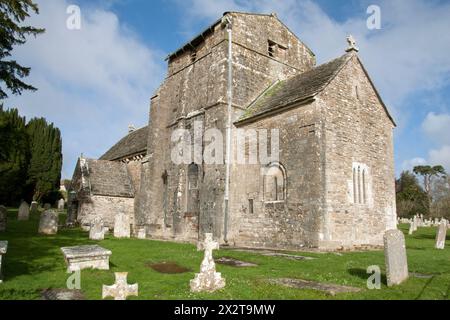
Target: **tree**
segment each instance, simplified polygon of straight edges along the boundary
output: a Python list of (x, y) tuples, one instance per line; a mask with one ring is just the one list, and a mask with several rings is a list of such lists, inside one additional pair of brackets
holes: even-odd
[(60, 187), (62, 160), (62, 144), (60, 130), (47, 122), (44, 118), (36, 118), (31, 120), (27, 125), (27, 131), (30, 141), (30, 160), (28, 168), (28, 179), (27, 183), (29, 192), (32, 193), (32, 200), (39, 201), (52, 193), (56, 194)]
[(17, 204), (23, 196), (24, 182), (26, 179), (28, 163), (29, 159), (28, 138), (25, 125), (25, 118), (19, 116), (17, 109), (13, 109), (4, 111), (2, 105), (0, 105), (0, 192), (0, 203), (10, 205)]
[(396, 182), (397, 192), (396, 196), (397, 206), (397, 211), (399, 216), (404, 217), (410, 217), (417, 214), (429, 215), (429, 199), (426, 193), (420, 185), (415, 175), (408, 171), (403, 171), (401, 176)]
[(413, 172), (417, 175), (419, 175), (423, 177), (424, 188), (429, 198), (430, 202), (432, 201), (431, 190), (433, 179), (435, 177), (441, 177), (446, 176), (446, 174), (445, 170), (442, 165), (438, 165), (433, 167), (429, 166), (418, 166), (414, 167)]
[(443, 217), (450, 220), (450, 177), (446, 176), (444, 179), (440, 179), (436, 180), (433, 184), (432, 190), (433, 198), (433, 202), (431, 206), (431, 216), (439, 218)]
[[(0, 83), (4, 82), (6, 86), (12, 93), (17, 95), (21, 94), (23, 90), (37, 90), (36, 88), (23, 82), (21, 78), (28, 76), (31, 68), (21, 66), (14, 60), (5, 60), (10, 56), (14, 46), (21, 45), (26, 42), (26, 37), (30, 35), (35, 36), (44, 32), (46, 29), (41, 29), (30, 26), (22, 26), (23, 22), (30, 16), (30, 12), (39, 13), (38, 6), (30, 0), (0, 0)], [(7, 95), (3, 87), (0, 85), (0, 99), (6, 99)]]

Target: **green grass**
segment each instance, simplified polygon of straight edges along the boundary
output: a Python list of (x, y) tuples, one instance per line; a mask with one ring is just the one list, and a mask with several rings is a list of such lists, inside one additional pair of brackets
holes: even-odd
[[(66, 273), (66, 267), (60, 248), (64, 246), (84, 245), (97, 243), (112, 251), (109, 271), (85, 270), (81, 271), (81, 289), (87, 299), (101, 299), (102, 285), (114, 283), (114, 272), (128, 272), (128, 283), (139, 283), (139, 297), (131, 297), (130, 299), (324, 299), (449, 299), (450, 283), (450, 246), (448, 242), (445, 250), (434, 250), (435, 228), (421, 228), (412, 236), (406, 235), (408, 259), (410, 272), (432, 275), (430, 279), (411, 278), (402, 285), (391, 288), (386, 287), (384, 272), (384, 256), (382, 251), (344, 253), (340, 255), (332, 253), (301, 253), (302, 255), (316, 257), (314, 260), (300, 261), (277, 257), (268, 257), (257, 254), (224, 249), (214, 252), (215, 257), (228, 256), (258, 264), (258, 267), (240, 268), (221, 265), (216, 266), (228, 283), (224, 289), (212, 294), (192, 294), (189, 290), (189, 281), (199, 269), (203, 253), (197, 251), (194, 245), (135, 239), (118, 240), (108, 235), (104, 241), (99, 242), (89, 241), (87, 233), (77, 229), (61, 229), (57, 236), (42, 236), (37, 234), (38, 216), (32, 216), (30, 221), (22, 222), (16, 221), (17, 210), (10, 209), (9, 214), (8, 231), (0, 234), (0, 240), (9, 240), (8, 252), (3, 258), (3, 273), (6, 279), (0, 286), (0, 299), (39, 299), (41, 290), (51, 288), (66, 288), (66, 280), (70, 275)], [(267, 279), (284, 277), (298, 278), (358, 287), (363, 290), (358, 293), (331, 296), (325, 293), (311, 290), (293, 289), (267, 283)], [(193, 271), (180, 274), (161, 274), (146, 266), (147, 263), (155, 263), (170, 260)], [(382, 286), (381, 290), (367, 290), (366, 283), (368, 276), (365, 269), (372, 265), (379, 265), (383, 273)], [(407, 226), (401, 225), (402, 230), (407, 234)]]

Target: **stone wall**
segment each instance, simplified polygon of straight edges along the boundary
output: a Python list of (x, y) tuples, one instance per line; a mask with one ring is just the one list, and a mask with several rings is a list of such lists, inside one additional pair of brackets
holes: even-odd
[(78, 213), (78, 222), (82, 225), (89, 225), (94, 217), (99, 216), (101, 217), (108, 228), (113, 229), (115, 216), (121, 212), (124, 212), (129, 215), (131, 224), (134, 225), (134, 198), (126, 198), (102, 196), (91, 196), (90, 199), (85, 199), (79, 202)]
[[(382, 245), (384, 230), (396, 228), (395, 180), (393, 150), (393, 130), (394, 126), (376, 93), (356, 55), (355, 54), (342, 70), (322, 94), (317, 102), (323, 115), (323, 155), (326, 196), (326, 213), (322, 217), (321, 247), (330, 248), (339, 246)], [(355, 193), (359, 189), (353, 187), (353, 168), (360, 168), (361, 172), (365, 169), (365, 195), (361, 195), (361, 201)]]
[[(190, 198), (187, 177), (188, 164), (176, 165), (171, 161), (171, 135), (175, 130), (192, 128), (192, 123), (196, 120), (203, 121), (203, 128), (218, 128), (225, 138), (227, 99), (228, 39), (226, 29), (220, 22), (214, 26), (214, 31), (206, 35), (204, 41), (196, 47), (195, 60), (191, 59), (194, 51), (188, 50), (169, 59), (168, 76), (151, 100), (147, 159), (144, 161), (139, 195), (136, 201), (136, 224), (147, 226), (150, 237), (169, 239), (180, 241), (193, 241), (206, 232), (213, 232), (216, 239), (223, 236), (224, 220), (223, 216), (225, 165), (200, 165), (199, 170), (198, 202), (199, 212), (192, 212), (188, 204)], [(286, 78), (297, 72), (310, 69), (315, 63), (314, 55), (275, 17), (266, 15), (255, 15), (228, 13), (233, 22), (233, 86), (234, 96), (233, 103), (234, 121), (238, 118), (255, 98), (277, 80)], [(268, 50), (268, 40), (274, 41), (287, 48), (282, 56), (270, 56)]]

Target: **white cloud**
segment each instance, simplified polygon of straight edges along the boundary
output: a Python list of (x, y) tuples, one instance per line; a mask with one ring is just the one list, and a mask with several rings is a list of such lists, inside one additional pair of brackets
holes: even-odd
[(81, 30), (70, 30), (66, 28), (66, 9), (69, 3), (64, 0), (38, 2), (41, 14), (30, 19), (29, 24), (46, 27), (46, 33), (30, 40), (24, 46), (18, 47), (13, 53), (20, 63), (32, 68), (31, 76), (26, 81), (40, 89), (35, 93), (26, 92), (21, 97), (13, 97), (6, 102), (6, 106), (19, 108), (20, 112), (29, 118), (33, 116), (44, 116), (62, 130), (64, 159), (63, 176), (70, 178), (78, 155), (83, 152), (86, 156), (98, 157), (126, 133), (128, 124), (146, 125), (148, 121), (149, 99), (164, 75), (163, 54), (144, 45), (135, 34), (122, 25), (115, 14), (104, 9), (81, 6), (82, 26)]
[(443, 165), (447, 170), (447, 172), (450, 172), (450, 145), (444, 145), (439, 149), (435, 149), (430, 151), (429, 156), (429, 162), (433, 165)]
[(428, 161), (422, 158), (418, 157), (412, 159), (403, 161), (402, 166), (402, 171), (412, 171), (412, 169), (416, 166), (422, 165), (426, 165)]
[(426, 117), (422, 125), (422, 128), (429, 138), (435, 143), (445, 144), (450, 145), (450, 114), (437, 114), (430, 112)]

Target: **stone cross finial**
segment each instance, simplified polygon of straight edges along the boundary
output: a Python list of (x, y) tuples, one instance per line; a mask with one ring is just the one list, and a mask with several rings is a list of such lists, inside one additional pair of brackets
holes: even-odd
[(348, 45), (349, 45), (347, 49), (346, 48), (346, 52), (350, 52), (353, 51), (358, 52), (359, 50), (359, 49), (356, 45), (356, 41), (352, 35), (349, 35), (347, 38)]
[(204, 242), (199, 242), (197, 246), (197, 251), (204, 250), (205, 254), (204, 259), (211, 260), (213, 260), (212, 251), (214, 250), (218, 250), (219, 248), (219, 243), (213, 240), (213, 235), (210, 233), (206, 233)]
[(125, 300), (129, 296), (138, 296), (138, 284), (133, 284), (131, 285), (127, 284), (127, 278), (128, 272), (116, 272), (115, 275), (116, 280), (114, 285), (109, 286), (103, 285), (102, 294), (102, 298), (104, 299), (108, 297), (112, 297), (116, 300)]

